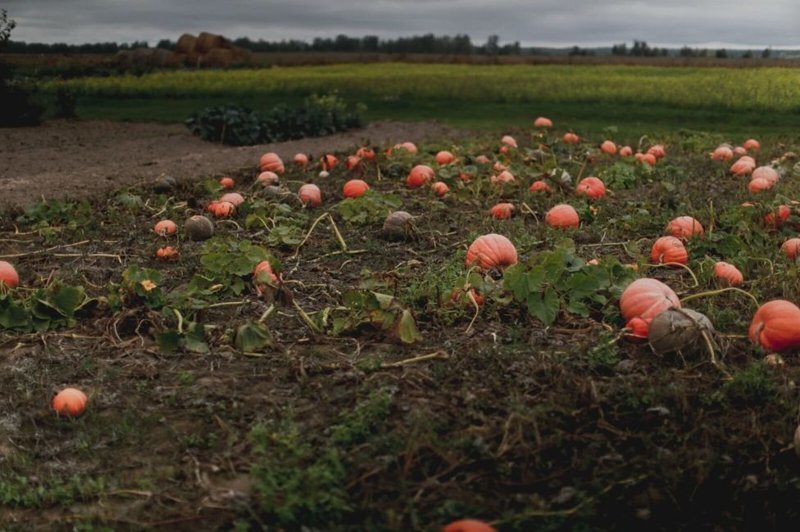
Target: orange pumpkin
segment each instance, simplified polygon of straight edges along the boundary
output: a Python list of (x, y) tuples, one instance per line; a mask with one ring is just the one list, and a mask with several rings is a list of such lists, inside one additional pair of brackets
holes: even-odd
[(570, 132), (563, 134), (562, 140), (564, 143), (569, 144), (577, 144), (581, 141), (578, 135), (574, 133)]
[(615, 155), (617, 151), (616, 144), (610, 140), (606, 140), (601, 144), (600, 148), (602, 152), (608, 155)]
[(744, 147), (740, 146), (738, 146), (733, 149), (734, 156), (741, 156), (746, 155), (747, 151)]
[(743, 143), (742, 147), (747, 150), (750, 151), (759, 151), (760, 149), (760, 142), (755, 139), (748, 139)]
[(226, 218), (231, 216), (235, 213), (236, 207), (232, 202), (228, 201), (218, 201), (220, 202), (215, 202), (213, 210), (210, 212), (217, 218)]
[(619, 151), (619, 155), (622, 157), (629, 157), (633, 155), (633, 151), (631, 147), (629, 146), (623, 146)]
[(19, 282), (19, 276), (13, 265), (6, 261), (0, 260), (0, 293), (4, 289), (10, 289), (16, 287)]
[(244, 198), (241, 194), (233, 192), (234, 193), (227, 193), (222, 196), (219, 201), (222, 202), (227, 202), (231, 203), (236, 207), (240, 206), (244, 202)]
[(276, 173), (269, 171), (264, 171), (259, 174), (256, 181), (261, 184), (265, 186), (269, 186), (277, 184), (279, 181), (279, 177)]
[(800, 308), (788, 301), (782, 300), (773, 300), (762, 305), (756, 312), (750, 325), (748, 333), (751, 340), (768, 351), (783, 351), (800, 347)]
[(261, 261), (255, 266), (253, 273), (253, 281), (258, 295), (262, 295), (270, 289), (279, 284), (279, 277), (275, 274), (269, 261)]
[(296, 153), (293, 157), (293, 162), (298, 166), (302, 168), (307, 167), (309, 163), (309, 159), (307, 155), (302, 153)]
[(514, 205), (510, 203), (503, 203), (505, 202), (494, 205), (490, 210), (490, 215), (496, 219), (502, 220), (510, 218), (513, 213), (515, 209)]
[(364, 181), (359, 179), (353, 179), (346, 182), (343, 187), (343, 195), (347, 198), (355, 198), (360, 196), (366, 192), (369, 188), (368, 184)]
[(497, 175), (492, 175), (490, 181), (494, 184), (501, 184), (514, 182), (515, 178), (513, 174), (507, 170), (503, 170)]
[(580, 219), (576, 210), (571, 206), (567, 204), (559, 204), (550, 209), (547, 213), (545, 219), (546, 222), (550, 227), (562, 229), (578, 228), (580, 224)]
[(538, 180), (533, 182), (529, 188), (530, 192), (549, 192), (551, 189), (547, 182), (543, 180)]
[(657, 159), (653, 154), (649, 153), (644, 153), (646, 154), (642, 154), (640, 158), (637, 159), (646, 164), (650, 166), (654, 166), (657, 162)]
[(442, 165), (446, 165), (450, 164), (455, 160), (455, 156), (451, 152), (447, 151), (439, 151), (436, 155), (435, 159), (436, 159), (437, 164)]
[(501, 143), (509, 147), (513, 148), (517, 148), (518, 146), (517, 142), (513, 137), (509, 135), (506, 135), (501, 138)]
[(357, 151), (355, 155), (363, 159), (374, 160), (376, 155), (373, 149), (365, 147), (360, 147)]
[(425, 185), (435, 177), (435, 173), (433, 169), (426, 165), (418, 165), (413, 167), (406, 179), (406, 185), (410, 188), (417, 188)]
[(755, 194), (768, 190), (774, 186), (774, 183), (764, 178), (756, 178), (750, 180), (747, 187), (749, 192)]
[(504, 236), (493, 233), (477, 237), (467, 250), (465, 261), (467, 267), (474, 265), (486, 270), (494, 268), (503, 269), (517, 263), (518, 258), (516, 249), (509, 239)]
[(168, 260), (177, 260), (179, 256), (179, 253), (177, 249), (171, 246), (160, 247), (156, 252), (156, 259), (167, 261)]
[(410, 142), (405, 142), (394, 145), (393, 149), (397, 150), (402, 149), (406, 151), (410, 154), (414, 154), (418, 153), (418, 148), (414, 143)]
[(729, 286), (740, 286), (744, 281), (743, 275), (740, 270), (733, 265), (723, 261), (715, 263), (713, 272), (715, 277), (720, 281)]
[(162, 220), (158, 222), (154, 225), (153, 231), (160, 236), (164, 237), (175, 234), (177, 231), (177, 225), (174, 221), (166, 219), (168, 220)]
[(782, 227), (784, 221), (788, 219), (791, 214), (790, 206), (784, 205), (780, 205), (775, 211), (771, 211), (767, 213), (764, 217), (764, 222), (769, 226), (776, 228)]
[(219, 182), (220, 186), (225, 189), (230, 189), (234, 187), (235, 186), (235, 182), (231, 177), (225, 176), (227, 177), (222, 177)]
[(651, 249), (651, 262), (659, 264), (673, 263), (682, 264), (688, 264), (688, 253), (683, 243), (679, 239), (672, 236), (664, 236), (656, 240)]
[(433, 184), (432, 189), (437, 196), (441, 197), (445, 196), (450, 189), (446, 183), (440, 181)]
[(482, 521), (471, 519), (461, 519), (450, 523), (443, 528), (441, 532), (497, 532), (495, 528), (488, 524)]
[(632, 336), (639, 338), (647, 338), (650, 323), (658, 314), (670, 308), (681, 308), (680, 299), (671, 288), (656, 279), (642, 278), (634, 281), (624, 290), (620, 298), (620, 308), (622, 316), (627, 322), (626, 327), (632, 330)]
[(75, 417), (84, 412), (88, 399), (85, 393), (76, 388), (65, 388), (59, 392), (53, 397), (51, 405), (53, 409), (58, 415), (70, 417)]
[(726, 146), (718, 146), (711, 155), (711, 159), (717, 161), (727, 161), (732, 159), (734, 155), (733, 151), (730, 147)]
[(704, 234), (704, 229), (701, 223), (697, 220), (690, 216), (680, 216), (670, 221), (666, 227), (665, 231), (667, 234), (677, 238), (685, 240)]
[(800, 255), (800, 238), (791, 238), (785, 241), (784, 241), (781, 247), (781, 250), (789, 259), (794, 260)]
[(734, 162), (730, 168), (731, 173), (736, 176), (745, 176), (750, 174), (755, 169), (756, 165), (755, 161), (751, 157), (747, 156), (743, 156), (735, 162)]
[(542, 116), (538, 117), (534, 120), (534, 127), (541, 128), (549, 128), (553, 127), (553, 122), (548, 118)]
[(507, 170), (507, 168), (504, 164), (499, 161), (498, 161), (494, 163), (493, 168), (494, 171), (499, 173), (500, 172)]
[(475, 162), (478, 164), (489, 164), (492, 162), (491, 161), (487, 156), (483, 155), (479, 155), (475, 158)]
[(338, 158), (332, 154), (326, 154), (321, 158), (320, 163), (321, 170), (330, 172), (338, 163)]
[(351, 155), (346, 158), (345, 165), (347, 170), (352, 170), (356, 168), (359, 164), (361, 162), (361, 158), (355, 155)]
[(270, 152), (264, 154), (260, 159), (259, 167), (261, 172), (267, 171), (271, 171), (282, 175), (285, 171), (284, 165), (280, 157), (275, 153)]
[(666, 155), (666, 151), (663, 145), (658, 144), (649, 148), (646, 153), (652, 155), (657, 159), (663, 159)]
[(751, 179), (765, 179), (770, 182), (774, 184), (778, 182), (780, 178), (779, 174), (773, 167), (769, 166), (761, 166), (754, 169), (751, 176)]
[(318, 186), (311, 184), (303, 184), (298, 191), (298, 197), (303, 204), (307, 206), (319, 206), (321, 203), (321, 192)]
[(450, 298), (450, 302), (455, 304), (461, 301), (465, 306), (472, 307), (472, 298), (478, 306), (482, 306), (486, 299), (473, 288), (465, 289), (456, 287), (451, 291)]
[(576, 188), (576, 193), (579, 195), (584, 195), (594, 199), (598, 199), (604, 197), (606, 193), (606, 189), (603, 181), (596, 177), (591, 176), (583, 179), (579, 182)]

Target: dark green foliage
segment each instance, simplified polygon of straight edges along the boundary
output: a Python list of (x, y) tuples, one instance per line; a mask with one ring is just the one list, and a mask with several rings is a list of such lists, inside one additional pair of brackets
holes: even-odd
[(245, 107), (234, 105), (208, 108), (201, 113), (194, 113), (185, 123), (192, 133), (206, 140), (231, 145), (249, 145), (298, 139), (309, 137), (323, 136), (363, 125), (361, 115), (365, 110), (360, 104), (351, 109), (341, 98), (334, 94), (320, 96), (313, 95), (306, 99), (303, 106), (298, 108), (281, 105), (275, 107), (263, 115)]

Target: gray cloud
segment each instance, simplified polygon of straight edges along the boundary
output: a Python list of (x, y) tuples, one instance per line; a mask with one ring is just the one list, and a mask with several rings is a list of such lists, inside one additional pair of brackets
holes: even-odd
[(594, 0), (496, 0), (320, 0), (231, 0), (4, 0), (3, 5), (18, 23), (12, 38), (27, 41), (81, 43), (86, 42), (147, 40), (153, 43), (162, 38), (176, 39), (183, 32), (213, 31), (233, 38), (243, 36), (256, 40), (311, 39), (318, 37), (377, 35), (386, 38), (427, 33), (442, 35), (469, 34), (474, 42), (483, 42), (489, 35), (498, 34), (502, 42), (519, 41), (524, 45), (581, 46), (605, 45), (638, 39), (660, 46), (682, 46), (800, 47), (800, 3), (795, 0), (765, 0), (743, 4), (726, 0), (678, 0), (658, 3), (632, 0), (611, 0), (601, 3)]

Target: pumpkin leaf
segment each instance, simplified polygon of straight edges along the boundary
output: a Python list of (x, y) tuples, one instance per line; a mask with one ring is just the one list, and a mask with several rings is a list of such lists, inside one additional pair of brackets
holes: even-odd
[(397, 337), (404, 343), (410, 344), (423, 339), (416, 326), (416, 323), (409, 309), (403, 310), (397, 325)]
[(558, 314), (561, 304), (558, 294), (552, 287), (548, 287), (541, 293), (529, 293), (527, 300), (527, 304), (528, 312), (546, 325), (551, 325), (555, 320)]
[(256, 322), (247, 322), (239, 327), (236, 333), (235, 344), (238, 349), (243, 352), (255, 352), (272, 345), (273, 340), (270, 332), (264, 324)]

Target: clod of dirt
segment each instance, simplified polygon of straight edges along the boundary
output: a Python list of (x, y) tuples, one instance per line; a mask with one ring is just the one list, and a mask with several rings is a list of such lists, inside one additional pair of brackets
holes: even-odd
[(214, 225), (209, 219), (201, 215), (195, 215), (188, 219), (185, 224), (185, 227), (187, 235), (190, 239), (196, 241), (205, 240), (212, 237), (214, 233)]
[(649, 327), (648, 341), (654, 352), (660, 355), (673, 352), (694, 350), (699, 346), (704, 346), (705, 342), (702, 337), (704, 332), (710, 337), (715, 331), (713, 325), (709, 319), (703, 314), (693, 310), (684, 308), (671, 308), (664, 311), (654, 318)]

